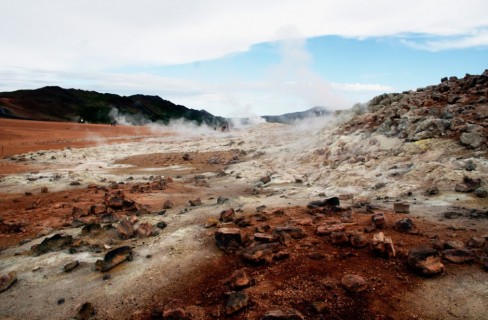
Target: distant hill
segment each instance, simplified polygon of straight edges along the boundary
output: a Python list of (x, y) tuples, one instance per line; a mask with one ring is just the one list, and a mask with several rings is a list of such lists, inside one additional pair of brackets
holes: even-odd
[(310, 118), (322, 117), (327, 116), (332, 113), (325, 108), (318, 106), (312, 108), (305, 111), (300, 112), (288, 113), (282, 115), (274, 116), (262, 116), (268, 122), (290, 124), (298, 120)]
[(190, 109), (163, 99), (158, 96), (141, 95), (121, 96), (115, 94), (101, 93), (76, 89), (66, 89), (55, 86), (49, 86), (34, 90), (20, 90), (12, 92), (0, 92), (0, 117), (4, 117), (37, 120), (64, 121), (78, 121), (83, 120), (92, 123), (110, 123), (113, 119), (113, 109), (117, 110), (117, 114), (140, 120), (155, 121), (166, 123), (174, 119), (181, 119), (193, 121), (199, 124), (218, 125), (225, 123), (224, 118), (214, 116), (206, 111)]

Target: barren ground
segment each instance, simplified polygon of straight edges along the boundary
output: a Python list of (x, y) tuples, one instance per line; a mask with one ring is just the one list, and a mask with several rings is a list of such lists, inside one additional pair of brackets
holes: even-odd
[[(0, 274), (17, 273), (17, 283), (0, 294), (0, 317), (7, 319), (65, 319), (75, 316), (82, 303), (90, 302), (95, 306), (95, 319), (138, 319), (161, 318), (161, 311), (180, 307), (191, 313), (194, 319), (260, 319), (268, 310), (298, 311), (305, 319), (488, 319), (488, 276), (481, 259), (486, 256), (486, 242), (474, 262), (466, 264), (444, 262), (446, 270), (439, 276), (428, 278), (419, 276), (407, 266), (406, 258), (411, 247), (433, 243), (432, 239), (466, 241), (473, 237), (485, 239), (488, 235), (488, 218), (471, 215), (473, 209), (486, 213), (488, 202), (469, 193), (454, 193), (454, 185), (468, 175), (488, 181), (488, 163), (485, 153), (469, 151), (450, 140), (427, 140), (407, 144), (397, 139), (365, 134), (337, 135), (336, 129), (341, 124), (316, 124), (298, 127), (264, 124), (227, 133), (204, 130), (194, 134), (138, 127), (0, 120), (0, 142), (3, 158), (0, 163)], [(305, 237), (283, 239), (275, 244), (273, 261), (257, 265), (244, 261), (239, 254), (225, 253), (215, 245), (214, 235), (218, 227), (237, 227), (251, 240), (256, 230), (269, 234), (280, 225), (302, 228)], [(123, 216), (137, 214), (137, 224), (166, 222), (168, 226), (153, 236), (121, 239), (116, 228), (119, 222), (107, 222), (90, 208), (117, 194), (135, 202), (138, 211), (110, 213)], [(383, 213), (388, 221), (383, 232), (394, 241), (397, 257), (383, 258), (374, 254), (371, 245), (373, 233), (364, 232), (371, 224), (371, 213)], [(248, 305), (232, 315), (226, 315), (226, 303), (232, 288), (232, 274), (243, 270), (251, 280), (251, 285), (244, 290), (249, 298)], [(317, 225), (344, 225), (348, 233), (362, 235), (368, 244), (362, 248), (332, 244), (330, 237), (316, 234)], [(95, 261), (102, 258), (107, 251), (123, 245), (133, 247), (133, 258), (104, 273), (95, 270)], [(73, 236), (75, 241), (70, 247), (40, 255), (34, 254), (30, 248), (57, 233)], [(317, 212), (306, 208), (308, 202), (340, 195), (341, 212)], [(368, 290), (358, 293), (347, 292), (340, 283), (344, 274), (355, 274), (367, 279)], [(402, 233), (393, 228), (394, 222), (407, 216), (416, 224), (416, 233)], [(230, 208), (235, 209), (237, 219), (226, 223), (218, 221), (220, 213)], [(392, 209), (395, 201), (410, 203), (410, 214), (394, 213)], [(103, 228), (88, 234), (82, 232), (83, 225), (99, 221)], [(471, 160), (478, 166), (474, 174), (464, 171), (464, 162)], [(76, 259), (81, 264), (69, 273), (63, 272), (63, 266)], [(424, 191), (433, 185), (439, 186), (440, 194), (427, 196)], [(162, 190), (152, 187), (159, 175), (167, 182)], [(443, 214), (448, 211), (460, 213), (456, 219), (446, 219)], [(370, 211), (363, 205), (352, 205), (360, 199), (370, 203)], [(165, 200), (173, 202), (172, 208), (163, 210)], [(201, 205), (191, 206), (189, 200), (201, 199)], [(272, 179), (267, 184), (259, 180), (266, 175)], [(244, 219), (248, 226), (237, 226)]]

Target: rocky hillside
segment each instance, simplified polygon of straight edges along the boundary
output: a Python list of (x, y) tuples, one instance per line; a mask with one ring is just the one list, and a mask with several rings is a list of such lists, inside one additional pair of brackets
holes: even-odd
[(389, 137), (396, 137), (410, 141), (417, 141), (427, 139), (443, 137), (457, 139), (463, 145), (475, 149), (481, 148), (486, 150), (487, 144), (486, 138), (488, 134), (488, 69), (481, 75), (467, 75), (460, 80), (456, 77), (442, 78), (440, 84), (398, 94), (383, 94), (370, 101), (367, 107), (369, 113), (358, 116), (345, 126), (346, 132), (364, 129), (383, 134)]
[(292, 124), (298, 120), (301, 120), (310, 118), (323, 117), (327, 116), (331, 114), (326, 108), (317, 106), (302, 112), (287, 113), (282, 115), (274, 116), (262, 116), (268, 122), (275, 123)]
[(183, 119), (211, 125), (219, 125), (225, 122), (224, 118), (214, 116), (204, 110), (199, 110), (190, 109), (163, 99), (158, 96), (136, 95), (126, 97), (114, 94), (102, 93), (73, 89), (68, 89), (52, 86), (33, 90), (22, 90), (0, 93), (0, 117), (40, 120), (65, 121), (77, 121), (81, 119), (93, 123), (108, 123), (113, 120), (109, 114), (112, 109), (116, 108), (119, 114), (134, 116), (152, 121), (158, 121), (166, 123), (173, 119)]

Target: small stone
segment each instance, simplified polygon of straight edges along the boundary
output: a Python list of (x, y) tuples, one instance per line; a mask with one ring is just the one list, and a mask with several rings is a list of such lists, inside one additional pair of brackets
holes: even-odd
[(430, 247), (424, 246), (420, 246), (411, 249), (408, 255), (407, 260), (408, 265), (414, 269), (418, 273), (429, 276), (441, 273), (444, 270), (444, 266), (441, 262), (438, 251)]
[(467, 247), (474, 248), (480, 248), (484, 246), (486, 242), (486, 240), (485, 238), (477, 237), (471, 237), (467, 242)]
[(135, 232), (136, 235), (141, 238), (152, 236), (153, 236), (156, 234), (154, 228), (151, 224), (147, 222), (142, 222), (138, 227)]
[(57, 304), (60, 305), (64, 304), (65, 303), (65, 299), (63, 298), (59, 299), (58, 298)]
[(275, 248), (275, 244), (257, 244), (259, 245), (252, 246), (247, 248), (241, 252), (241, 255), (244, 260), (250, 263), (258, 265), (264, 264), (268, 264), (272, 262), (274, 256), (273, 252), (273, 248)]
[(317, 235), (323, 236), (332, 234), (334, 232), (340, 232), (345, 230), (345, 226), (341, 224), (338, 224), (333, 226), (327, 225), (319, 225), (316, 230)]
[(395, 203), (394, 204), (393, 209), (395, 212), (396, 213), (409, 213), (409, 204), (407, 203), (401, 202), (397, 202)]
[(459, 249), (464, 248), (464, 244), (462, 241), (458, 240), (447, 240), (444, 245), (444, 249)]
[(191, 316), (188, 312), (183, 309), (179, 308), (175, 309), (173, 309), (165, 310), (162, 315), (161, 319), (168, 320), (190, 320)]
[(268, 243), (273, 242), (277, 240), (277, 237), (273, 235), (262, 233), (255, 233), (254, 235), (254, 239), (259, 242), (266, 243)]
[(190, 200), (189, 201), (190, 205), (193, 206), (198, 206), (202, 205), (202, 202), (200, 198), (196, 198), (198, 199)]
[(12, 286), (17, 280), (17, 276), (15, 271), (13, 271), (5, 275), (0, 276), (0, 292), (2, 292), (6, 290)]
[(41, 193), (48, 193), (48, 188), (46, 187), (42, 187), (41, 189)]
[(476, 166), (472, 160), (468, 160), (465, 164), (465, 170), (468, 171), (472, 171), (476, 170)]
[(444, 212), (443, 215), (445, 218), (450, 219), (454, 219), (462, 216), (462, 213), (451, 211), (447, 211), (449, 212)]
[(79, 266), (79, 261), (77, 260), (75, 260), (69, 263), (64, 266), (64, 271), (66, 272), (70, 272)]
[(95, 313), (95, 309), (93, 305), (89, 302), (87, 302), (82, 305), (77, 314), (76, 319), (81, 320), (86, 320), (91, 318)]
[(215, 234), (215, 239), (218, 247), (224, 250), (230, 250), (235, 249), (243, 244), (243, 240), (240, 228), (219, 228)]
[(333, 197), (320, 201), (314, 201), (310, 202), (307, 204), (307, 208), (313, 209), (314, 208), (318, 208), (335, 207), (340, 206), (340, 199), (337, 197)]
[(231, 284), (232, 288), (239, 290), (241, 289), (249, 286), (251, 282), (250, 278), (248, 276), (244, 270), (236, 270), (231, 277)]
[(233, 314), (241, 310), (247, 306), (249, 302), (249, 298), (247, 294), (244, 292), (232, 292), (229, 296), (226, 306), (226, 314), (229, 315)]
[(170, 209), (174, 207), (174, 205), (172, 201), (168, 200), (167, 200), (163, 203), (163, 207), (161, 208), (166, 209)]
[(367, 246), (368, 244), (368, 242), (363, 234), (359, 233), (353, 233), (355, 234), (351, 234), (349, 238), (351, 246), (355, 248), (362, 248)]
[(46, 238), (38, 245), (33, 246), (31, 249), (38, 255), (43, 254), (49, 252), (62, 250), (73, 243), (73, 237), (70, 235), (66, 235), (56, 234), (49, 238)]
[(128, 246), (123, 246), (118, 248), (117, 248), (107, 252), (103, 260), (97, 260), (102, 262), (97, 262), (97, 267), (103, 272), (107, 271), (119, 264), (123, 262), (132, 260), (132, 249)]
[(217, 200), (217, 204), (223, 204), (227, 202), (228, 202), (229, 199), (221, 196), (219, 196)]
[(444, 250), (443, 254), (443, 258), (448, 261), (450, 262), (457, 263), (465, 263), (474, 261), (475, 258), (472, 251), (467, 249), (463, 249), (462, 248), (458, 249), (452, 249)]
[(190, 154), (189, 153), (185, 153), (184, 155), (183, 153), (182, 159), (185, 161), (190, 161), (192, 158)]
[(425, 193), (425, 195), (430, 196), (431, 196), (439, 194), (439, 190), (438, 187), (434, 186), (432, 187), (427, 189)]
[(463, 179), (463, 183), (461, 184), (456, 184), (455, 187), (455, 191), (458, 192), (469, 193), (474, 191), (481, 186), (481, 180), (479, 179), (473, 179), (466, 176)]
[(230, 209), (222, 211), (220, 214), (220, 216), (219, 221), (224, 222), (229, 222), (233, 221), (233, 220), (235, 216), (235, 212), (233, 208), (230, 208)]
[(266, 313), (260, 320), (304, 320), (304, 317), (297, 312), (287, 312), (280, 310), (271, 310)]
[(350, 244), (349, 238), (345, 232), (341, 231), (342, 232), (332, 232), (330, 236), (332, 244), (338, 246), (346, 246)]
[(402, 232), (406, 233), (410, 233), (414, 231), (416, 227), (412, 220), (409, 218), (403, 218), (405, 219), (401, 219), (395, 222), (394, 228), (399, 231)]
[(157, 223), (156, 226), (161, 229), (163, 229), (167, 227), (167, 223), (163, 221), (161, 221)]
[(132, 223), (126, 218), (122, 220), (121, 220), (117, 228), (119, 235), (122, 239), (126, 239), (130, 238), (134, 236), (134, 229)]
[(475, 195), (480, 198), (487, 198), (488, 196), (488, 191), (485, 189), (481, 187), (480, 187), (476, 189), (475, 190)]
[(291, 238), (296, 239), (301, 239), (306, 237), (306, 233), (304, 232), (302, 228), (298, 227), (288, 226), (284, 227), (277, 227), (273, 230), (280, 235), (285, 234), (287, 234), (291, 236)]
[(377, 232), (373, 237), (373, 248), (375, 253), (381, 256), (390, 257), (395, 257), (396, 255), (395, 249), (391, 238), (389, 237), (385, 237), (383, 233), (384, 232)]
[(264, 176), (260, 178), (260, 182), (263, 182), (261, 183), (266, 184), (270, 182), (271, 181), (271, 177), (268, 175), (266, 176)]
[(372, 215), (372, 222), (374, 227), (378, 229), (383, 229), (386, 225), (386, 218), (384, 214), (382, 213), (377, 213)]
[(341, 283), (344, 287), (348, 291), (356, 293), (364, 291), (368, 288), (368, 284), (364, 278), (358, 275), (351, 274), (347, 274), (341, 279)]

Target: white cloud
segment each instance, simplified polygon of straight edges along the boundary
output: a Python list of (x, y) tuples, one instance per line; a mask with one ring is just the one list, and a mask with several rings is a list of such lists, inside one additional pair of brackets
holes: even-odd
[(331, 86), (335, 89), (345, 91), (351, 91), (355, 92), (359, 91), (363, 91), (370, 92), (368, 91), (377, 92), (390, 92), (394, 91), (394, 88), (390, 86), (378, 84), (364, 83), (332, 83)]
[[(211, 0), (185, 0), (175, 1), (141, 0), (136, 2), (131, 0), (106, 1), (94, 0), (75, 1), (55, 0), (32, 0), (18, 1), (0, 0), (0, 9), (3, 13), (0, 22), (0, 62), (8, 61), (10, 66), (55, 68), (72, 70), (79, 68), (96, 70), (112, 66), (138, 64), (157, 65), (181, 63), (216, 58), (232, 52), (246, 51), (252, 44), (282, 39), (278, 30), (290, 25), (300, 30), (303, 37), (326, 35), (339, 35), (351, 37), (385, 36), (406, 33), (417, 33), (446, 36), (456, 36), (465, 35), (487, 26), (488, 1), (482, 0), (473, 0), (462, 2), (456, 0), (411, 2), (406, 0), (389, 1), (385, 0), (360, 1), (344, 0), (310, 0), (305, 2), (293, 0), (243, 1)], [(488, 44), (486, 37), (478, 37), (479, 44)], [(458, 42), (458, 46), (473, 44)]]
[(461, 36), (457, 37), (450, 37), (439, 39), (434, 40), (416, 41), (406, 39), (402, 40), (403, 43), (409, 46), (414, 48), (436, 52), (439, 51), (455, 49), (460, 49), (477, 47), (486, 46), (488, 45), (488, 29), (480, 29), (482, 30), (477, 30), (468, 35)]

